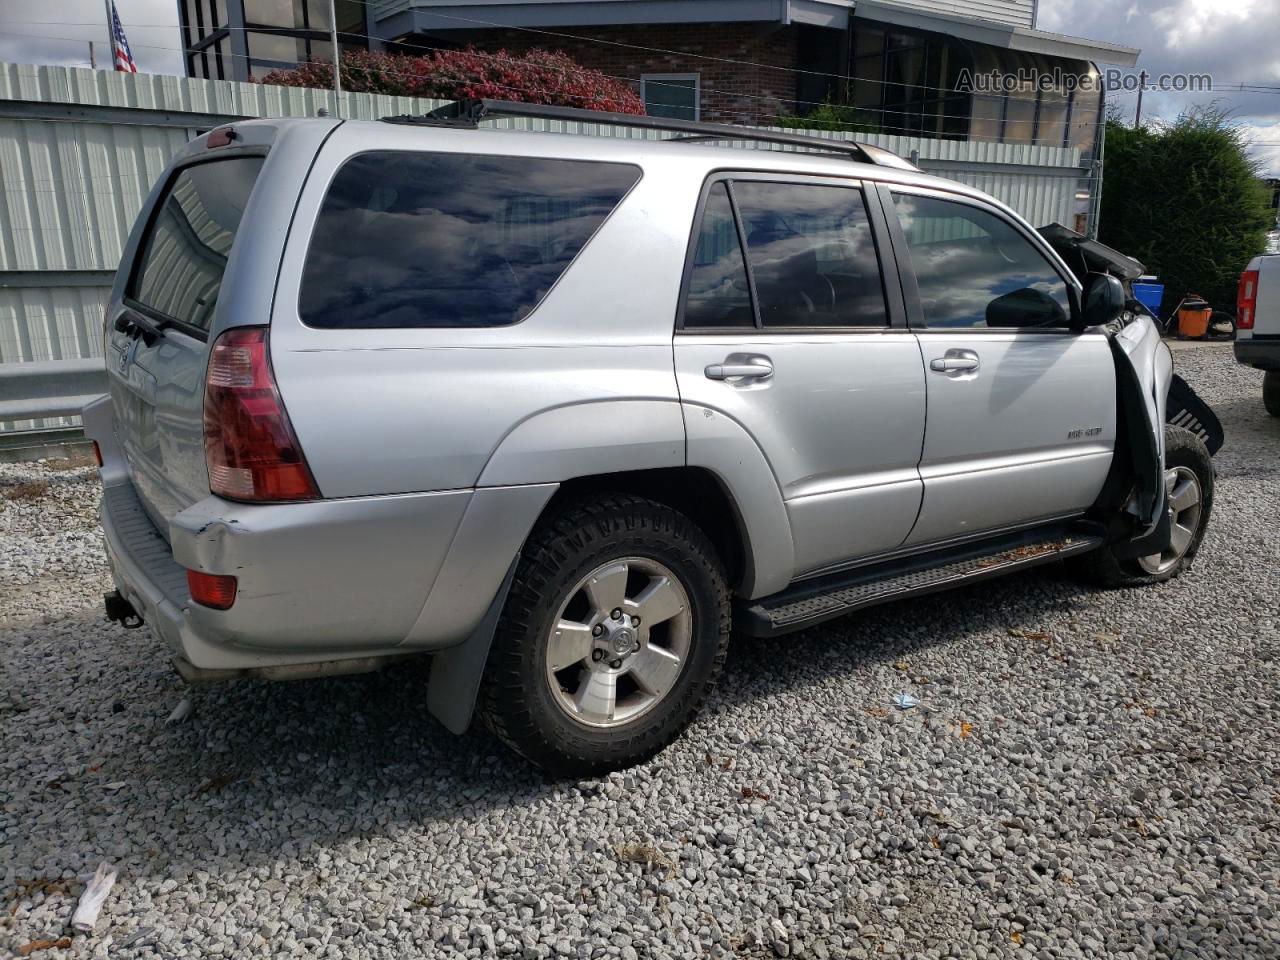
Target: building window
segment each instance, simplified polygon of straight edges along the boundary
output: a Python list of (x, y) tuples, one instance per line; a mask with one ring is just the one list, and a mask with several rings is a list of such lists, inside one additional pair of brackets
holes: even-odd
[(640, 95), (650, 116), (686, 120), (698, 120), (700, 116), (700, 74), (644, 74), (640, 82)]
[(850, 55), (850, 80), (846, 103), (854, 108), (852, 119), (879, 132), (1061, 147), (1074, 145), (1090, 156), (1096, 142), (1100, 96), (1097, 88), (1070, 91), (1061, 86), (1040, 89), (1036, 86), (990, 92), (959, 90), (961, 73), (1017, 75), (1020, 70), (1051, 76), (1054, 71), (1097, 79), (1097, 70), (1089, 63), (1003, 49), (935, 34), (883, 27), (861, 21), (854, 26)]

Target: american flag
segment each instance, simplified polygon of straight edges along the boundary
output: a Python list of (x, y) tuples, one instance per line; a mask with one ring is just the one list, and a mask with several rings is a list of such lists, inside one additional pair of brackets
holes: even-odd
[(112, 34), (112, 45), (114, 53), (114, 66), (116, 71), (134, 73), (138, 72), (129, 47), (114, 1), (111, 5), (112, 22), (111, 26)]

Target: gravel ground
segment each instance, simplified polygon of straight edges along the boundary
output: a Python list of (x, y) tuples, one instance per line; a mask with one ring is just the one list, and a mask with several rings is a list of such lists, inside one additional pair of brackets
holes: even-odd
[[(107, 584), (92, 515), (97, 490), (92, 471), (0, 466), (0, 511), (0, 951), (63, 935), (84, 877), (104, 858), (121, 867), (96, 932), (35, 956), (295, 955), (341, 957), (465, 956), (958, 957), (1280, 957), (1280, 652), (1276, 532), (1280, 514), (1280, 423), (1263, 414), (1258, 373), (1235, 366), (1226, 347), (1179, 349), (1177, 365), (1226, 422), (1214, 519), (1193, 572), (1170, 584), (1134, 591), (1088, 592), (1049, 568), (919, 602), (895, 604), (781, 641), (737, 643), (720, 692), (688, 735), (650, 765), (576, 785), (545, 780), (480, 731), (455, 739), (424, 712), (420, 672), (274, 685), (246, 681), (202, 690), (190, 721), (164, 724), (183, 692), (149, 630), (126, 631), (104, 622), (96, 604)], [(919, 697), (922, 707), (903, 714), (890, 704), (899, 691)]]

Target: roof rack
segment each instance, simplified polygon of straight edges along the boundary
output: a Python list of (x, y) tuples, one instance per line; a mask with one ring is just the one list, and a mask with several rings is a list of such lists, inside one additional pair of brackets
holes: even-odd
[(520, 117), (614, 125), (684, 134), (665, 142), (690, 142), (724, 140), (739, 140), (791, 146), (844, 155), (860, 162), (915, 171), (920, 170), (916, 165), (883, 148), (868, 144), (723, 124), (527, 103), (484, 99), (462, 99), (421, 115), (404, 115), (381, 118), (386, 122), (402, 124), (475, 128), (484, 120)]

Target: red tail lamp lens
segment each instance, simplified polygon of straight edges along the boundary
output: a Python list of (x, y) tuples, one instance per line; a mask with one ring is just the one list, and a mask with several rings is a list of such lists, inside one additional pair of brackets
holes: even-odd
[(211, 351), (206, 381), (203, 417), (205, 450), (211, 492), (229, 499), (254, 502), (270, 502), (318, 499), (320, 495), (290, 422), (271, 371), (265, 327), (243, 327), (230, 330), (218, 337)]
[(187, 575), (189, 591), (194, 602), (213, 609), (224, 610), (231, 608), (235, 602), (237, 590), (237, 578), (229, 575), (218, 575), (188, 570)]
[(1249, 270), (1242, 273), (1238, 286), (1237, 309), (1237, 329), (1252, 329), (1254, 326), (1259, 270)]

